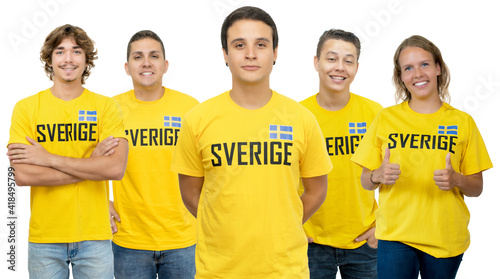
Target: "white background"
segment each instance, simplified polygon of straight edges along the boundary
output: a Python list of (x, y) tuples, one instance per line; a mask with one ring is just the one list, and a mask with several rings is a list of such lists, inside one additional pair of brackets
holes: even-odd
[[(17, 101), (51, 86), (39, 60), (39, 52), (44, 39), (55, 27), (68, 23), (82, 27), (96, 43), (100, 56), (86, 86), (89, 90), (112, 97), (133, 87), (123, 68), (126, 58), (126, 48), (129, 38), (136, 32), (143, 29), (153, 30), (163, 39), (170, 66), (163, 80), (166, 86), (189, 94), (202, 101), (230, 89), (230, 74), (223, 61), (220, 39), (220, 28), (224, 17), (237, 7), (251, 5), (263, 8), (275, 19), (279, 34), (278, 60), (271, 77), (271, 88), (298, 101), (316, 93), (318, 89), (318, 80), (313, 61), (319, 36), (327, 29), (338, 28), (354, 32), (362, 41), (359, 71), (350, 91), (379, 102), (384, 106), (394, 105), (394, 88), (391, 82), (393, 53), (402, 40), (414, 34), (424, 35), (440, 48), (451, 71), (451, 104), (471, 114), (478, 125), (494, 164), (498, 163), (498, 137), (496, 121), (500, 120), (499, 108), (500, 74), (498, 70), (500, 41), (498, 11), (493, 1), (483, 0), (468, 1), (388, 0), (364, 1), (331, 0), (311, 1), (194, 0), (160, 1), (108, 1), (30, 0), (2, 2), (0, 16), (0, 45), (2, 54), (0, 72), (2, 88), (0, 143), (7, 145), (11, 111)], [(500, 244), (498, 239), (500, 204), (498, 199), (500, 195), (498, 170), (494, 169), (484, 172), (484, 193), (478, 198), (465, 198), (471, 212), (470, 230), (473, 240), (463, 259), (457, 278), (499, 278), (498, 269)], [(8, 160), (4, 156), (0, 197), (0, 272), (1, 278), (27, 278), (27, 247), (29, 212), (29, 188), (17, 188), (16, 213), (18, 218), (16, 232), (16, 273), (7, 269), (8, 238), (7, 177)]]

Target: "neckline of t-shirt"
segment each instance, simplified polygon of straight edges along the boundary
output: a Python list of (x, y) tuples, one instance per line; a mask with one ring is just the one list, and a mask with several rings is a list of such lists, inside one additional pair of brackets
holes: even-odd
[(272, 94), (272, 95), (269, 101), (263, 106), (259, 108), (255, 109), (248, 109), (240, 106), (232, 100), (231, 96), (230, 95), (230, 90), (225, 92), (225, 98), (232, 108), (240, 112), (248, 114), (252, 114), (261, 113), (266, 111), (270, 109), (275, 101), (277, 93), (273, 90), (271, 88)]
[(354, 94), (351, 92), (349, 92), (350, 96), (348, 103), (342, 108), (340, 110), (334, 111), (329, 110), (324, 108), (320, 105), (319, 104), (317, 100), (317, 95), (318, 97), (319, 92), (313, 96), (315, 105), (318, 109), (320, 111), (325, 114), (330, 115), (335, 115), (344, 113), (349, 110), (352, 106), (352, 104), (354, 101)]
[(412, 114), (419, 117), (431, 118), (439, 115), (443, 111), (445, 107), (445, 103), (443, 101), (440, 108), (436, 111), (432, 113), (420, 113), (413, 110), (409, 105), (409, 101), (405, 101), (405, 102), (401, 104), (403, 105), (404, 109), (408, 111)]

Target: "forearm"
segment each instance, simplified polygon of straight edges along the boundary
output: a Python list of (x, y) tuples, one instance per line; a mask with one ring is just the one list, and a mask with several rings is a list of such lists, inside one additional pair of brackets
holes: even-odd
[(57, 186), (70, 184), (75, 183), (82, 181), (82, 179), (60, 171), (50, 168), (27, 164), (10, 164), (14, 169), (15, 178), (17, 186)]
[[(371, 182), (370, 175), (372, 175), (372, 171), (368, 169), (363, 167), (362, 173), (361, 176), (361, 181), (362, 187), (366, 190), (374, 190), (378, 188), (380, 184), (380, 183), (375, 184)], [(375, 180), (374, 180), (374, 182), (379, 182)], [(375, 170), (374, 173), (375, 175)], [(374, 179), (376, 178), (371, 178)]]
[(201, 191), (204, 181), (204, 177), (196, 177), (179, 174), (179, 183), (181, 195), (184, 204), (190, 213), (196, 218)]
[(472, 197), (477, 197), (482, 194), (483, 186), (482, 172), (471, 175), (463, 175), (459, 173), (456, 173), (457, 177), (458, 175), (457, 182), (457, 186), (456, 186), (465, 196)]
[(120, 139), (119, 145), (115, 147), (115, 152), (109, 156), (101, 156), (85, 158), (75, 158), (56, 155), (52, 155), (48, 161), (50, 167), (60, 171), (85, 180), (91, 180), (95, 181), (106, 180), (122, 180), (126, 168), (128, 152), (128, 142), (124, 139)]
[(320, 208), (326, 197), (327, 193), (327, 175), (322, 176), (307, 178), (302, 178), (303, 183), (304, 187), (304, 191), (300, 198), (303, 204), (303, 216), (302, 223), (304, 223)]

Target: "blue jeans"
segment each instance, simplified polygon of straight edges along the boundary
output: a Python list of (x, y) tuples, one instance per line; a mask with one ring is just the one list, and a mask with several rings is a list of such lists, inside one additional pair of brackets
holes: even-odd
[(454, 257), (446, 258), (436, 258), (424, 252), (400, 242), (379, 240), (378, 245), (378, 271), (380, 278), (387, 279), (399, 278), (406, 279), (418, 278), (419, 270), (422, 279), (454, 279), (462, 260), (463, 254)]
[(373, 249), (366, 243), (360, 247), (355, 249), (344, 249), (336, 248), (326, 245), (322, 245), (314, 243), (310, 243), (308, 249), (309, 266), (311, 279), (330, 278), (335, 278), (339, 267), (342, 278), (345, 279), (377, 278), (377, 249)]
[(158, 279), (165, 279), (169, 278), (182, 279), (193, 279), (196, 271), (195, 266), (195, 245), (189, 247), (178, 249), (159, 251), (139, 250), (122, 247), (113, 243), (113, 249), (115, 265), (115, 279), (155, 279), (158, 273)]
[(72, 268), (73, 278), (78, 279), (113, 279), (113, 257), (110, 240), (102, 240), (100, 241), (86, 241), (71, 243), (35, 243), (29, 242), (28, 247), (28, 267), (30, 279), (44, 279), (48, 278), (55, 279), (65, 279), (69, 278), (69, 265), (71, 262)]

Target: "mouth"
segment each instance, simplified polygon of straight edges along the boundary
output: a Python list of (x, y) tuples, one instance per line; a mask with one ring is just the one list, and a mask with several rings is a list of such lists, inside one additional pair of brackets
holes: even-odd
[(329, 76), (331, 79), (336, 80), (342, 81), (346, 79), (346, 77), (338, 76)]
[(422, 87), (428, 83), (430, 81), (422, 81), (420, 82), (414, 83), (413, 85), (417, 87)]
[(143, 72), (139, 74), (142, 76), (149, 76), (154, 74), (154, 72)]
[(246, 70), (250, 70), (251, 71), (260, 69), (260, 67), (255, 65), (246, 65), (241, 67)]
[(75, 70), (79, 67), (78, 66), (72, 65), (64, 65), (66, 66), (61, 66), (60, 69), (62, 69), (64, 71), (69, 71), (67, 72)]

